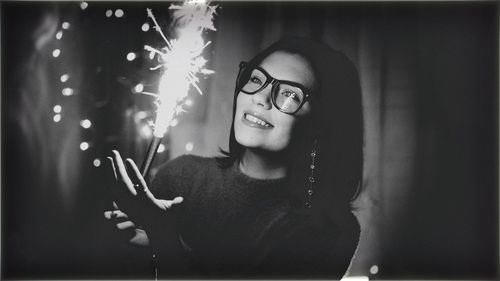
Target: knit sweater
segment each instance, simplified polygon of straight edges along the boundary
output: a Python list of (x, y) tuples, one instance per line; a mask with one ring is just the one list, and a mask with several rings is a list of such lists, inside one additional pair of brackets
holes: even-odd
[[(359, 235), (359, 226), (352, 214), (346, 226), (339, 227), (327, 219), (311, 219), (309, 214), (295, 211), (292, 205), (293, 200), (286, 188), (286, 181), (282, 179), (263, 180), (249, 177), (242, 173), (237, 165), (229, 168), (221, 168), (216, 164), (216, 159), (185, 155), (168, 162), (161, 167), (152, 183), (152, 191), (158, 199), (172, 199), (177, 196), (185, 197), (183, 203), (170, 214), (162, 217), (149, 229), (158, 258), (161, 277), (168, 277), (175, 271), (174, 277), (180, 276), (207, 278), (291, 278), (295, 277), (340, 278), (347, 268), (357, 243)], [(344, 241), (337, 241), (343, 237), (349, 237)]]

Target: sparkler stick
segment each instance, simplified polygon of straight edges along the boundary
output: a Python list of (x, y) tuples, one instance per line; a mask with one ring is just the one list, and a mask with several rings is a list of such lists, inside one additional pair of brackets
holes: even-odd
[(157, 137), (153, 137), (149, 145), (145, 159), (144, 159), (140, 169), (142, 176), (145, 177), (149, 174), (149, 170), (154, 159), (158, 148), (161, 142), (162, 138)]
[(201, 94), (203, 94), (197, 84), (199, 81), (198, 74), (210, 75), (214, 72), (205, 68), (206, 60), (201, 53), (210, 43), (203, 40), (202, 33), (206, 30), (216, 30), (213, 24), (213, 20), (217, 6), (203, 0), (187, 0), (180, 5), (173, 4), (168, 8), (172, 11), (173, 19), (172, 23), (178, 38), (169, 40), (164, 34), (151, 10), (147, 9), (148, 16), (155, 24), (154, 28), (158, 31), (167, 45), (160, 50), (146, 45), (145, 49), (158, 56), (160, 64), (151, 70), (160, 69), (162, 72), (155, 104), (157, 105), (156, 118), (153, 127), (153, 137), (146, 156), (141, 167), (141, 173), (146, 176), (153, 161), (160, 143), (167, 131), (171, 121), (179, 114), (184, 111), (183, 106), (191, 85)]

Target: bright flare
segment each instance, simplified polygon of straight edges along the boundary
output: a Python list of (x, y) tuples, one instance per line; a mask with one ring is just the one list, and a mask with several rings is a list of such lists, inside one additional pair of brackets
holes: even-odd
[(156, 31), (160, 33), (166, 44), (166, 46), (159, 50), (149, 46), (145, 46), (146, 50), (159, 55), (161, 64), (153, 68), (162, 70), (156, 103), (157, 107), (157, 113), (155, 122), (153, 126), (154, 130), (154, 136), (160, 138), (164, 136), (167, 131), (169, 125), (176, 115), (184, 111), (183, 104), (191, 85), (201, 94), (203, 94), (197, 84), (199, 81), (198, 74), (211, 74), (214, 72), (206, 69), (205, 65), (207, 61), (202, 55), (203, 49), (211, 43), (209, 42), (205, 43), (202, 34), (205, 30), (215, 30), (213, 23), (213, 18), (218, 5), (212, 5), (199, 0), (189, 0), (180, 5), (172, 5), (168, 8), (173, 11), (173, 24), (177, 35), (177, 39), (168, 40), (163, 33), (151, 10), (147, 10), (148, 15), (154, 22)]

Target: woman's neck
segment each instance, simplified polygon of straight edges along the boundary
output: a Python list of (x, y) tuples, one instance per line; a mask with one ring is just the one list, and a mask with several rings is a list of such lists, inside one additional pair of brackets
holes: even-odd
[(246, 149), (242, 156), (239, 166), (240, 170), (246, 175), (250, 177), (261, 179), (275, 179), (282, 178), (286, 176), (287, 168), (286, 161), (283, 160), (283, 157), (278, 155), (274, 153), (267, 153), (250, 149)]

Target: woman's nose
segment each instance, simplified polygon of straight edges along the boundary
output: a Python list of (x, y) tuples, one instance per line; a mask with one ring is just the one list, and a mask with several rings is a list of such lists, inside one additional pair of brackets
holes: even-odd
[(272, 88), (272, 84), (268, 84), (265, 88), (258, 92), (252, 95), (252, 101), (258, 105), (262, 106), (266, 109), (271, 109), (272, 107), (271, 94)]

